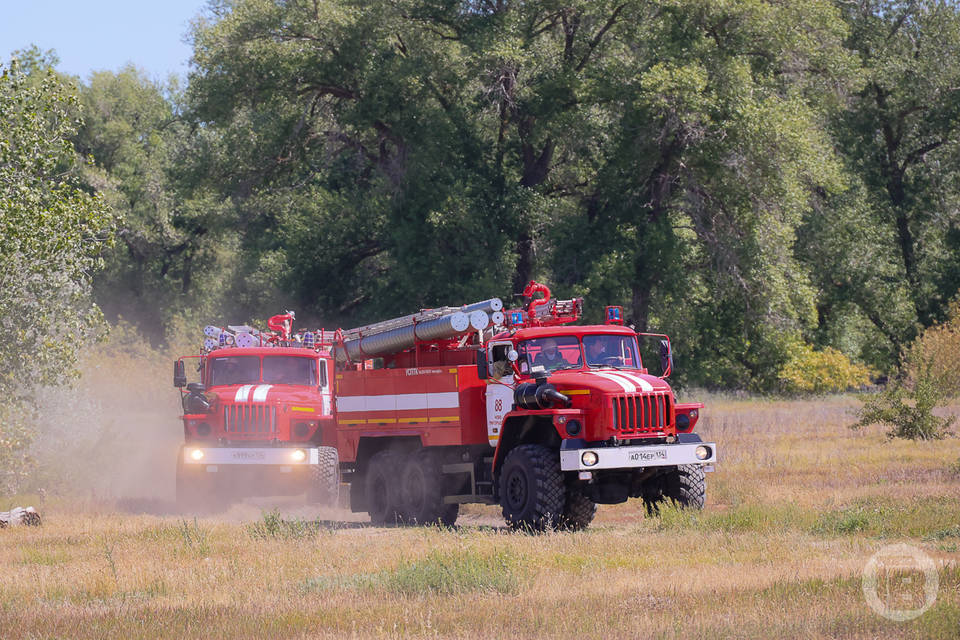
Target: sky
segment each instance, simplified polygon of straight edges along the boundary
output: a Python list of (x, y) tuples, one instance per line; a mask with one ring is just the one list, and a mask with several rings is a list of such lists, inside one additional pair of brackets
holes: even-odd
[(60, 58), (59, 71), (78, 76), (86, 82), (91, 72), (104, 70), (117, 71), (129, 62), (141, 68), (154, 80), (164, 80), (172, 73), (182, 76), (187, 74), (191, 48), (183, 41), (191, 20), (206, 6), (206, 0), (164, 0), (160, 2), (145, 0), (0, 0), (0, 61), (7, 63), (11, 52), (34, 44), (43, 50), (54, 49)]

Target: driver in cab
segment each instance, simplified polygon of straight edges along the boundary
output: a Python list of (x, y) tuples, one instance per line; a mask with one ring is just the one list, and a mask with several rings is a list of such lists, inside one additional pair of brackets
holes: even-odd
[(586, 356), (586, 361), (588, 366), (619, 366), (624, 365), (625, 360), (621, 352), (620, 343), (618, 339), (605, 336), (587, 336), (583, 340)]
[(543, 366), (547, 372), (568, 364), (561, 354), (558, 348), (557, 341), (552, 338), (545, 338), (541, 345), (541, 351), (534, 360), (533, 366)]

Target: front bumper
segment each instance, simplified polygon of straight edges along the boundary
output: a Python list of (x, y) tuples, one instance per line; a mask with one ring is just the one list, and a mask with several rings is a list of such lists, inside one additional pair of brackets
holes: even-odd
[[(280, 447), (258, 448), (248, 447), (236, 448), (218, 447), (186, 446), (183, 450), (183, 464), (195, 466), (222, 465), (272, 465), (295, 466), (306, 466), (319, 464), (319, 453), (317, 448), (299, 447)], [(298, 460), (299, 455), (294, 452), (303, 452), (303, 458)], [(199, 457), (194, 457), (197, 451), (203, 454)]]
[[(632, 469), (693, 464), (713, 464), (717, 461), (716, 445), (710, 442), (697, 442), (654, 445), (564, 449), (560, 451), (561, 471), (593, 471), (607, 469)], [(596, 464), (587, 465), (582, 461), (585, 452), (594, 452), (598, 458)], [(703, 458), (698, 457), (696, 452), (698, 447), (707, 447), (709, 455)]]

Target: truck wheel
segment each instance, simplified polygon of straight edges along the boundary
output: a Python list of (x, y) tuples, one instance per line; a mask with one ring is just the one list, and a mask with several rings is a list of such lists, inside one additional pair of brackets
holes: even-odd
[(568, 530), (575, 531), (582, 530), (589, 526), (596, 514), (597, 510), (597, 505), (579, 490), (574, 489), (567, 492), (566, 498), (561, 521), (561, 527)]
[(339, 505), (340, 476), (339, 459), (337, 449), (332, 447), (318, 447), (319, 458), (318, 464), (310, 468), (310, 484), (307, 491), (307, 499), (309, 503), (335, 507)]
[(560, 468), (559, 457), (556, 452), (542, 445), (527, 444), (518, 446), (508, 453), (500, 473), (500, 493), (503, 516), (511, 528), (539, 531), (558, 526), (562, 515), (565, 501), (563, 477)]
[(408, 457), (402, 471), (400, 485), (401, 507), (401, 517), (404, 522), (423, 525), (441, 523), (446, 510), (443, 501), (443, 488), (442, 475), (437, 457), (428, 452), (422, 451)]
[(399, 519), (400, 498), (398, 489), (397, 472), (403, 461), (402, 457), (398, 454), (390, 451), (381, 451), (373, 456), (370, 460), (365, 481), (365, 494), (367, 510), (374, 525), (396, 524)]
[(648, 515), (655, 515), (659, 513), (660, 506), (669, 502), (678, 507), (683, 508), (703, 509), (705, 502), (705, 474), (700, 465), (680, 465), (676, 469), (654, 479), (649, 492), (645, 488), (643, 499)]

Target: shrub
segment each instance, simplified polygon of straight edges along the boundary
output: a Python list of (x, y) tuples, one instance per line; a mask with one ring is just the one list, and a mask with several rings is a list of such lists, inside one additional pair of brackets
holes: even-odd
[(788, 349), (789, 359), (781, 368), (778, 377), (783, 390), (790, 393), (818, 393), (839, 392), (854, 388), (859, 388), (869, 384), (872, 371), (868, 367), (854, 363), (842, 352), (829, 347), (821, 351), (814, 350), (812, 346), (798, 341)]
[(947, 323), (934, 325), (925, 330), (911, 345), (905, 354), (904, 374), (909, 384), (914, 384), (920, 374), (920, 369), (925, 366), (930, 370), (926, 372), (936, 383), (945, 397), (954, 397), (960, 394), (960, 323), (960, 297), (950, 303)]
[(960, 359), (960, 297), (950, 304), (947, 323), (929, 327), (909, 346), (904, 355), (900, 378), (890, 384), (885, 391), (867, 400), (858, 412), (860, 420), (851, 428), (858, 428), (871, 424), (889, 425), (888, 437), (926, 440), (939, 439), (951, 435), (950, 428), (956, 419), (954, 415), (945, 418), (934, 415), (933, 409), (960, 393), (960, 368), (956, 367)]
[(941, 439), (950, 434), (950, 428), (955, 420), (955, 416), (944, 418), (934, 415), (932, 410), (946, 399), (947, 395), (940, 379), (935, 376), (933, 363), (928, 360), (915, 366), (913, 380), (901, 380), (892, 382), (884, 391), (866, 400), (858, 413), (859, 421), (850, 427), (855, 429), (874, 424), (884, 425), (891, 428), (886, 432), (889, 439), (900, 438), (914, 440), (928, 440)]

